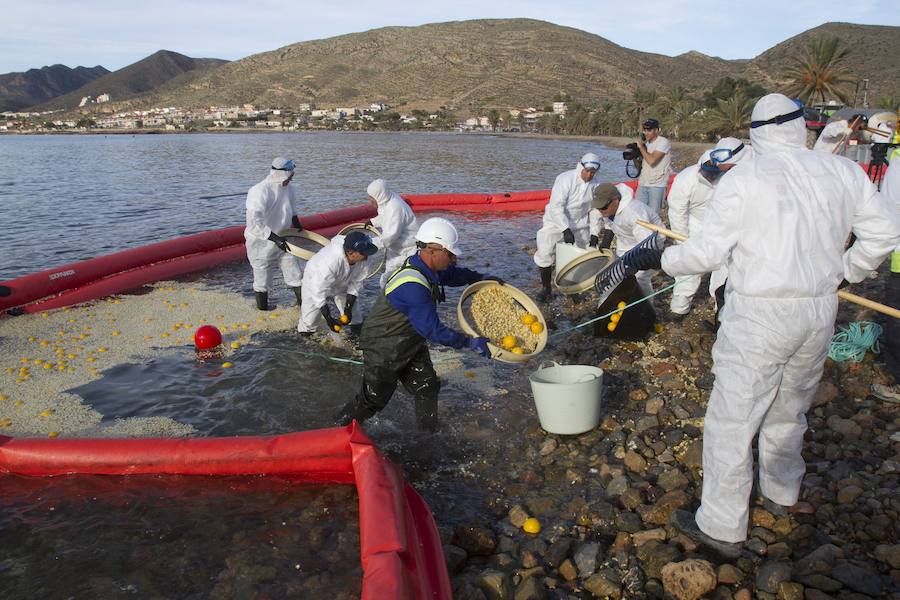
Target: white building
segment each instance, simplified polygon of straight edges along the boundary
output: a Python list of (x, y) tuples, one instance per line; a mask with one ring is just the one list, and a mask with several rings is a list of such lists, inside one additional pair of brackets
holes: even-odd
[(567, 102), (553, 102), (553, 113), (556, 114), (565, 115), (567, 111)]

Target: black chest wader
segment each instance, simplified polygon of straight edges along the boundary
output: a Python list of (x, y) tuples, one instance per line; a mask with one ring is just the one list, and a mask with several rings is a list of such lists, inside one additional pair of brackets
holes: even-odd
[(422, 427), (433, 431), (438, 428), (437, 400), (440, 387), (440, 382), (433, 367), (425, 338), (416, 331), (407, 317), (391, 305), (386, 296), (400, 285), (407, 283), (422, 285), (429, 288), (434, 305), (443, 299), (443, 291), (437, 284), (433, 284), (424, 273), (407, 263), (392, 275), (386, 285), (384, 293), (379, 296), (372, 310), (364, 321), (360, 337), (360, 346), (363, 352), (364, 371), (361, 391), (344, 408), (339, 418), (344, 425), (355, 419), (361, 423), (385, 408), (399, 383), (414, 397), (414, 404), (417, 420)]

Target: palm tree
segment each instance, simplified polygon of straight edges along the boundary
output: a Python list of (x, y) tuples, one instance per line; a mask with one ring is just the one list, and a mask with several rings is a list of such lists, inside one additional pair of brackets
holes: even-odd
[(883, 97), (878, 100), (877, 107), (899, 112), (900, 112), (900, 101), (897, 97), (891, 96)]
[(648, 110), (656, 104), (658, 99), (657, 92), (651, 89), (638, 89), (633, 93), (632, 105), (629, 111), (630, 115), (634, 118), (639, 130), (645, 114)]
[(713, 133), (723, 136), (732, 136), (739, 137), (746, 133), (751, 117), (754, 101), (746, 96), (743, 92), (738, 92), (729, 99), (717, 99), (717, 106), (707, 112), (706, 121), (708, 133)]
[(791, 80), (785, 89), (786, 94), (802, 99), (806, 103), (815, 98), (824, 103), (827, 95), (838, 98), (845, 103), (850, 95), (845, 87), (850, 81), (845, 59), (851, 51), (843, 45), (838, 37), (832, 35), (817, 38), (801, 49), (794, 58), (794, 64), (784, 73)]

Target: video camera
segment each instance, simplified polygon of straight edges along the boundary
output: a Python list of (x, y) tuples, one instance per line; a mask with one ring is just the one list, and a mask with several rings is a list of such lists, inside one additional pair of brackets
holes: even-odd
[(639, 149), (638, 144), (633, 142), (626, 145), (626, 150), (622, 154), (623, 160), (632, 161), (641, 158), (641, 154)]

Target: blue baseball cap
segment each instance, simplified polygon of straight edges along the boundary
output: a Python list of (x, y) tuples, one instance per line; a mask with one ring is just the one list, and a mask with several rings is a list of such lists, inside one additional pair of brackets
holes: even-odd
[(355, 251), (367, 256), (374, 255), (379, 249), (374, 245), (366, 234), (360, 231), (352, 231), (345, 236), (343, 243), (343, 247), (345, 251)]

